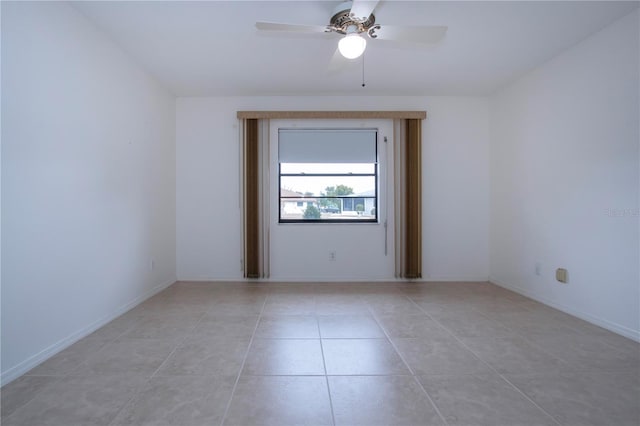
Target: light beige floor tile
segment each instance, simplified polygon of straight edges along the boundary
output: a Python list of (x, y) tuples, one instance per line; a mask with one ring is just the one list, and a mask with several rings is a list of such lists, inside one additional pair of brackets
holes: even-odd
[(102, 376), (98, 377), (65, 377), (48, 386), (44, 392), (39, 392), (30, 402), (18, 409), (10, 416), (2, 421), (4, 426), (105, 426), (109, 424), (129, 399), (145, 384), (147, 379), (133, 376), (123, 376), (117, 377)]
[(222, 315), (214, 314), (210, 312), (203, 317), (191, 334), (202, 338), (213, 337), (251, 337), (255, 331), (258, 321), (259, 316), (229, 315)]
[(60, 378), (49, 376), (23, 376), (2, 387), (0, 392), (1, 402), (1, 409), (0, 411), (2, 418), (7, 417), (34, 398), (40, 391), (46, 390), (47, 386), (56, 382)]
[(263, 315), (315, 315), (316, 309), (315, 297), (311, 295), (289, 295), (278, 294), (268, 296), (264, 306)]
[(512, 329), (516, 331), (520, 336), (528, 340), (534, 341), (539, 338), (548, 337), (555, 337), (562, 338), (573, 335), (580, 334), (580, 332), (566, 325), (554, 322), (535, 322), (520, 324), (516, 324), (512, 326)]
[(402, 314), (406, 315), (411, 314), (421, 314), (424, 312), (409, 298), (402, 295), (381, 295), (377, 295), (373, 296), (365, 296), (364, 299), (374, 313), (379, 315), (390, 314)]
[(419, 380), (450, 426), (456, 425), (493, 426), (497, 425), (520, 426), (552, 426), (557, 424), (552, 418), (496, 374), (483, 374), (481, 375), (442, 376), (421, 376)]
[(311, 425), (320, 426), (333, 424), (328, 392), (325, 377), (269, 377), (241, 376), (233, 396), (224, 424), (226, 426), (272, 425), (276, 426)]
[(622, 353), (628, 353), (628, 356), (633, 356), (633, 354), (640, 354), (640, 343), (625, 337), (616, 334), (607, 330), (601, 329), (599, 331), (587, 333), (596, 335), (600, 337), (604, 343), (608, 344), (616, 349)]
[(451, 336), (449, 332), (438, 324), (437, 322), (431, 319), (426, 315), (381, 315), (377, 317), (382, 326), (391, 338), (412, 338), (416, 337), (423, 338), (447, 338)]
[[(503, 289), (501, 289), (502, 294), (503, 294), (509, 299), (514, 302), (519, 303), (529, 303), (533, 300), (525, 296), (509, 290)], [(492, 286), (494, 285), (492, 284), (488, 284)]]
[(448, 317), (440, 317), (437, 321), (450, 332), (456, 336), (461, 337), (513, 337), (517, 335), (515, 331), (509, 328), (497, 321), (488, 319), (479, 315), (471, 317), (460, 315)]
[[(441, 306), (444, 310), (436, 314), (431, 314), (427, 312), (431, 317), (441, 323), (447, 322), (455, 326), (461, 327), (472, 324), (475, 322), (481, 322), (492, 321), (483, 314), (473, 308), (473, 304), (471, 303), (463, 310), (452, 309), (451, 311), (447, 310), (448, 305)], [(498, 325), (504, 327), (503, 324), (498, 323)], [(493, 322), (498, 322), (494, 320)]]
[(551, 375), (507, 375), (507, 379), (520, 389), (543, 409), (552, 415), (563, 425), (598, 426), (606, 425), (625, 426), (637, 426), (640, 422), (640, 378), (638, 370), (619, 373), (594, 373), (582, 372), (573, 374)]
[(364, 426), (387, 425), (439, 425), (444, 424), (420, 386), (412, 376), (332, 376), (328, 378), (336, 425), (360, 425)]
[(112, 340), (121, 336), (135, 325), (140, 320), (140, 316), (128, 312), (111, 321), (90, 335), (89, 337), (92, 338), (108, 340)]
[(321, 336), (323, 338), (384, 338), (385, 334), (371, 315), (333, 315), (329, 316), (323, 315), (318, 317)]
[(208, 338), (192, 337), (182, 343), (161, 366), (156, 375), (185, 375), (208, 376), (237, 375), (240, 370), (249, 345), (250, 338), (220, 337)]
[(340, 292), (336, 292), (337, 294), (320, 295), (316, 297), (316, 311), (318, 315), (347, 315), (370, 314), (369, 306), (365, 303), (359, 295), (348, 294), (340, 294)]
[(600, 371), (633, 369), (637, 370), (640, 369), (640, 352), (630, 350), (619, 349), (607, 343), (604, 339), (597, 335), (571, 335), (573, 336), (551, 337), (539, 337), (532, 340), (551, 354), (571, 364), (572, 368), (587, 371)]
[(140, 339), (144, 338), (151, 339), (179, 339), (183, 337), (194, 329), (203, 315), (181, 315), (172, 315), (152, 316), (143, 318), (137, 322), (127, 331), (120, 337), (127, 338), (131, 338)]
[(251, 344), (242, 373), (244, 375), (325, 375), (320, 339), (256, 339)]
[(111, 341), (91, 337), (87, 337), (77, 342), (45, 361), (28, 372), (27, 375), (62, 376), (74, 373), (90, 355), (94, 354), (106, 346)]
[[(316, 286), (309, 286), (308, 283), (302, 282), (288, 282), (286, 283), (273, 283), (270, 287), (269, 297), (278, 298), (284, 298), (304, 300), (308, 300), (313, 299), (316, 295), (321, 293), (321, 290), (317, 289)], [(319, 285), (324, 285), (320, 283)]]
[(132, 339), (120, 338), (108, 344), (95, 354), (87, 358), (85, 362), (70, 374), (77, 375), (130, 375), (151, 376), (176, 347), (176, 342), (172, 340), (156, 339)]
[(262, 338), (319, 338), (318, 322), (315, 316), (305, 315), (287, 315), (273, 316), (263, 315), (260, 319), (258, 326), (255, 333), (255, 337)]
[(415, 375), (436, 374), (462, 374), (481, 373), (489, 371), (489, 367), (453, 338), (443, 339), (422, 339), (410, 338), (412, 339), (392, 339), (402, 357), (403, 357)]
[(467, 303), (472, 298), (467, 294), (461, 294), (458, 292), (446, 292), (430, 290), (430, 291), (407, 296), (418, 305), (438, 304), (445, 305), (454, 305), (461, 302)]
[(456, 299), (451, 301), (446, 300), (444, 301), (433, 300), (433, 298), (421, 299), (423, 298), (418, 299), (414, 297), (414, 300), (417, 306), (423, 311), (415, 314), (426, 314), (433, 319), (438, 319), (444, 317), (450, 317), (453, 315), (467, 315), (473, 308), (472, 301)]
[(384, 299), (391, 300), (405, 297), (403, 290), (395, 285), (390, 285), (383, 283), (370, 284), (362, 283), (359, 288), (359, 293), (364, 301), (380, 300)]
[(186, 294), (182, 295), (178, 292), (173, 294), (159, 294), (157, 299), (153, 300), (149, 300), (140, 305), (145, 308), (158, 308), (163, 307), (168, 314), (186, 316), (200, 315), (207, 309), (207, 305), (210, 305), (214, 299), (214, 296), (205, 297), (205, 295), (193, 294)]
[(508, 326), (514, 328), (533, 325), (537, 324), (542, 325), (548, 325), (563, 324), (550, 317), (548, 313), (529, 306), (527, 310), (521, 311), (512, 310), (510, 311), (501, 310), (503, 311), (485, 312), (481, 313), (487, 317), (499, 321)]
[(113, 426), (193, 426), (219, 425), (222, 421), (236, 378), (232, 377), (153, 377), (146, 385), (122, 410), (111, 424)]
[(529, 304), (526, 302), (514, 302), (506, 298), (501, 297), (489, 300), (477, 300), (473, 299), (473, 309), (491, 319), (493, 314), (514, 313), (518, 313), (527, 312), (529, 309)]
[(575, 318), (569, 326), (578, 333), (585, 335), (599, 336), (603, 342), (611, 345), (620, 350), (630, 350), (636, 352), (640, 352), (640, 343), (629, 338), (618, 334), (594, 324)]
[(197, 305), (193, 303), (184, 302), (180, 303), (177, 303), (162, 301), (157, 302), (145, 305), (140, 305), (135, 309), (134, 313), (142, 318), (155, 317), (153, 318), (168, 316), (175, 316), (173, 317), (181, 316), (185, 317), (192, 316), (200, 316), (206, 312), (210, 307), (207, 305)]
[(231, 315), (235, 316), (240, 315), (257, 315), (262, 312), (266, 298), (264, 295), (243, 295), (233, 294), (231, 295), (224, 295), (216, 300), (212, 305), (208, 311), (208, 314), (213, 315)]
[(387, 339), (323, 339), (322, 344), (327, 374), (332, 375), (403, 375), (410, 374), (408, 369)]
[(519, 337), (498, 337), (494, 338), (481, 338), (461, 339), (475, 354), (501, 373), (550, 372), (555, 372), (559, 373), (569, 370), (572, 366), (546, 352), (542, 348)]

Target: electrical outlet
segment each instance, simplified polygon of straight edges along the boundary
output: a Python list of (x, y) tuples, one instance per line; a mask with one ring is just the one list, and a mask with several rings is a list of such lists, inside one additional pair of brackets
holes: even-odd
[(154, 270), (155, 268), (155, 261), (154, 259), (150, 259), (149, 266), (149, 270)]
[(536, 262), (534, 267), (535, 275), (540, 276), (541, 274), (542, 266), (540, 262)]
[(329, 254), (329, 260), (332, 261), (336, 261), (336, 251), (330, 251)]
[(562, 268), (558, 268), (556, 271), (556, 280), (561, 283), (568, 283), (568, 273), (566, 269)]

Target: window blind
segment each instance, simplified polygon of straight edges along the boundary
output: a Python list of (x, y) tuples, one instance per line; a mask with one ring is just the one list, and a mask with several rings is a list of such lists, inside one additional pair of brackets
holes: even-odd
[(366, 129), (279, 129), (279, 163), (373, 163), (377, 162), (376, 153), (376, 142), (377, 134), (376, 130)]

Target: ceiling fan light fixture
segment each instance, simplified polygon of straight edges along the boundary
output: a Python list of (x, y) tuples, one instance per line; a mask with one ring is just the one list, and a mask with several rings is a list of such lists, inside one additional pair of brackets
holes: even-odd
[(345, 58), (349, 59), (353, 59), (357, 58), (362, 55), (365, 50), (366, 46), (366, 40), (357, 33), (350, 33), (341, 39), (338, 44), (338, 48), (340, 52)]

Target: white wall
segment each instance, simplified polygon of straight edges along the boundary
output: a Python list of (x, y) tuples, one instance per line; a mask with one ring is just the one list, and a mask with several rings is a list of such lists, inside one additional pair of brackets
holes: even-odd
[[(639, 17), (638, 10), (582, 42), (498, 93), (491, 99), (491, 274), (492, 280), (628, 336), (640, 338), (639, 220), (638, 216), (639, 198)], [(555, 268), (568, 268), (570, 282), (565, 285), (555, 282)], [(535, 262), (541, 265), (541, 275), (535, 275)]]
[[(488, 209), (489, 173), (488, 108), (486, 99), (446, 97), (299, 97), (259, 97), (181, 98), (177, 99), (177, 278), (185, 280), (208, 280), (241, 279), (241, 216), (239, 206), (239, 136), (236, 110), (377, 110), (409, 109), (427, 110), (428, 118), (423, 124), (424, 231), (423, 270), (425, 279), (452, 280), (486, 280), (488, 276)], [(383, 279), (387, 277), (362, 276), (361, 279)], [(331, 249), (328, 245), (319, 249), (326, 253)], [(326, 279), (340, 279), (327, 275)]]
[(74, 9), (63, 3), (2, 3), (2, 382), (10, 380), (156, 290), (175, 281), (175, 99), (136, 66)]

